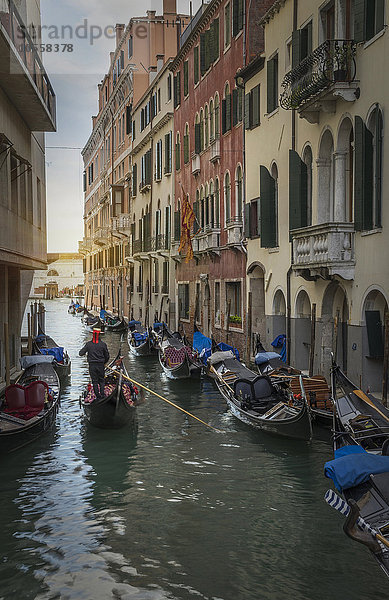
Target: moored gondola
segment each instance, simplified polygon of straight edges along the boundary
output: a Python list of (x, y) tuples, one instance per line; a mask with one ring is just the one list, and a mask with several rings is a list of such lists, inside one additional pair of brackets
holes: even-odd
[(105, 332), (105, 326), (106, 328), (104, 321), (98, 316), (91, 313), (87, 311), (85, 311), (85, 313), (82, 318), (83, 323), (86, 330), (92, 333), (95, 328), (99, 328), (101, 333), (101, 334)]
[(21, 365), (24, 370), (17, 382), (7, 387), (1, 400), (0, 409), (0, 454), (8, 454), (35, 441), (53, 426), (59, 409), (60, 385), (58, 376), (52, 365), (53, 356), (25, 356), (21, 360)]
[(101, 400), (96, 400), (92, 384), (89, 384), (80, 401), (80, 405), (87, 420), (90, 424), (96, 427), (106, 429), (117, 429), (135, 421), (136, 415), (136, 408), (142, 397), (137, 388), (124, 378), (128, 375), (123, 362), (123, 357), (119, 355), (106, 367), (105, 376), (105, 381), (104, 398)]
[(124, 317), (120, 317), (109, 312), (102, 308), (99, 315), (100, 319), (104, 322), (106, 330), (118, 333), (122, 333), (127, 331), (127, 324)]
[(33, 340), (33, 354), (40, 355), (38, 354), (46, 355), (50, 355), (54, 357), (53, 366), (62, 382), (66, 381), (67, 377), (69, 377), (71, 370), (71, 360), (66, 350), (60, 346), (49, 336), (48, 336), (40, 330), (38, 335)]
[(340, 499), (330, 489), (326, 495), (327, 502), (345, 513), (350, 512), (343, 528), (349, 537), (363, 544), (370, 550), (385, 573), (389, 578), (389, 410), (370, 394), (366, 394), (351, 382), (335, 363), (332, 368), (331, 377), (332, 395), (335, 407), (334, 416), (334, 460), (327, 462), (325, 466), (325, 474), (334, 481), (337, 490), (341, 492), (346, 503), (342, 504)]
[(127, 336), (129, 348), (132, 354), (136, 356), (147, 356), (156, 355), (157, 351), (155, 343), (155, 338), (149, 329), (142, 325), (140, 321), (132, 320), (128, 322), (128, 336)]
[(234, 355), (232, 351), (214, 352), (208, 360), (208, 373), (214, 380), (232, 413), (241, 421), (253, 427), (279, 436), (308, 441), (312, 439), (312, 428), (310, 411), (303, 392), (301, 399), (295, 399), (290, 390), (288, 383), (281, 379), (272, 379), (265, 375), (261, 376), (244, 366)]
[(179, 379), (200, 377), (203, 367), (203, 365), (197, 354), (181, 336), (178, 332), (172, 333), (165, 326), (162, 334), (158, 340), (158, 354), (160, 364), (164, 372), (169, 379)]

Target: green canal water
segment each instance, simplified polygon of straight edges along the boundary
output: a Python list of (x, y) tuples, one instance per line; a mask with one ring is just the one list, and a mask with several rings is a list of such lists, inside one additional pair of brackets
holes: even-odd
[[(157, 359), (129, 357), (127, 345), (123, 345), (126, 364), (132, 376), (225, 433), (218, 434), (151, 395), (139, 409), (137, 430), (101, 431), (84, 424), (77, 400), (88, 380), (87, 362), (78, 357), (78, 350), (91, 335), (84, 332), (80, 319), (67, 313), (68, 300), (47, 302), (46, 332), (67, 348), (72, 359), (72, 382), (63, 390), (62, 405), (55, 430), (34, 444), (10, 457), (1, 457), (0, 472), (1, 499), (0, 522), (0, 599), (173, 600), (205, 599), (210, 600), (380, 600), (389, 598), (389, 583), (365, 548), (348, 539), (342, 532), (342, 517), (325, 504), (323, 496), (330, 483), (323, 476), (323, 463), (332, 456), (328, 432), (316, 429), (314, 442), (307, 444), (274, 438), (252, 430), (232, 417), (212, 383), (204, 378), (201, 382), (171, 382), (162, 374)], [(105, 338), (112, 355), (117, 352), (120, 335), (106, 333)]]

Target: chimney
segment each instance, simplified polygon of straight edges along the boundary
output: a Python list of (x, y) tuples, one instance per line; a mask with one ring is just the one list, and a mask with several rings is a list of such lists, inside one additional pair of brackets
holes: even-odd
[(125, 24), (116, 24), (115, 28), (116, 34), (116, 46), (118, 46), (121, 39), (123, 35), (125, 28)]
[(147, 18), (151, 21), (155, 20), (156, 12), (155, 10), (146, 10)]
[(163, 0), (163, 12), (164, 16), (167, 15), (176, 15), (177, 13), (176, 0)]
[(110, 52), (110, 62), (111, 66), (112, 66), (114, 58), (114, 52)]
[(150, 66), (149, 71), (149, 86), (153, 82), (156, 77), (157, 73), (157, 67), (155, 66)]
[(164, 54), (157, 54), (156, 59), (157, 57), (157, 72), (158, 74), (161, 70), (164, 64)]

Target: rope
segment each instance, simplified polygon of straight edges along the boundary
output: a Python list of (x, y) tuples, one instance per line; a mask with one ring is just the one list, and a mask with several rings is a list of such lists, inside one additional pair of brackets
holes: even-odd
[[(127, 380), (140, 387), (171, 405), (181, 411), (200, 422), (218, 433), (224, 433), (223, 431), (215, 428), (200, 419), (191, 413), (187, 411), (150, 389), (129, 377), (123, 374), (122, 377)], [(112, 371), (111, 367), (107, 367), (108, 369)]]

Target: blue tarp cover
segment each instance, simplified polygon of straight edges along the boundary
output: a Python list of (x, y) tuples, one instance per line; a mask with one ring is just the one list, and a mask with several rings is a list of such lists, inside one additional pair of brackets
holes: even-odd
[(36, 336), (35, 341), (38, 343), (45, 341), (46, 337), (46, 335), (44, 334), (39, 334), (41, 335)]
[(267, 362), (272, 359), (278, 358), (279, 360), (280, 356), (278, 353), (274, 352), (260, 352), (256, 354), (255, 359), (255, 364), (257, 365), (261, 365)]
[[(137, 332), (133, 332), (133, 334), (132, 334), (135, 341), (140, 343), (146, 341), (148, 337), (148, 336), (147, 332), (141, 333)], [(139, 345), (138, 343), (137, 345)]]
[(106, 310), (105, 309), (101, 309), (100, 312), (100, 317), (103, 321), (104, 320), (107, 314)]
[(155, 329), (160, 328), (164, 326), (164, 323), (159, 322), (155, 322), (153, 325), (154, 330)]
[(41, 354), (45, 355), (49, 355), (53, 356), (56, 361), (61, 363), (64, 359), (64, 348), (62, 347), (54, 347), (52, 348), (41, 348), (40, 350)]
[(342, 452), (337, 451), (337, 457), (334, 459), (325, 463), (324, 470), (325, 476), (332, 479), (338, 491), (342, 491), (358, 485), (368, 480), (371, 474), (385, 473), (389, 471), (389, 456), (384, 456), (367, 453), (364, 449), (359, 446), (348, 446), (341, 449)]
[(141, 324), (141, 322), (140, 321), (132, 320), (128, 322), (128, 325), (129, 327), (134, 325)]

